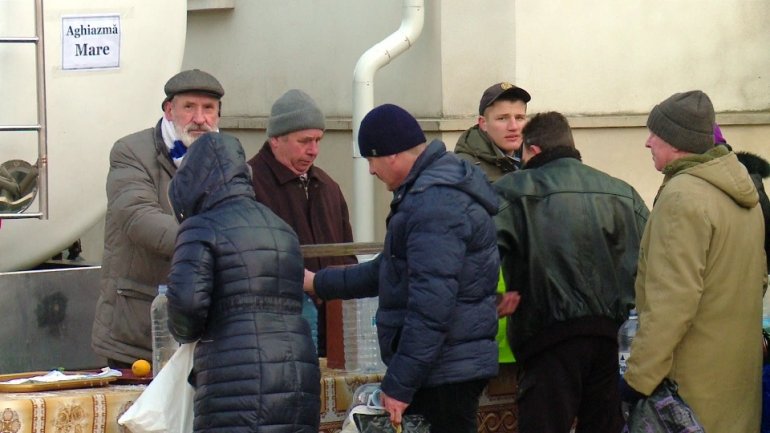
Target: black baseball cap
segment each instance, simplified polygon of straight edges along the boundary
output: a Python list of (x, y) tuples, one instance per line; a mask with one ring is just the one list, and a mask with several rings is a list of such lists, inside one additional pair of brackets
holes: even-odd
[(502, 97), (507, 96), (521, 100), (526, 103), (531, 100), (531, 96), (527, 91), (508, 82), (500, 82), (491, 86), (485, 90), (481, 98), (479, 108), (479, 115), (483, 115), (486, 108)]

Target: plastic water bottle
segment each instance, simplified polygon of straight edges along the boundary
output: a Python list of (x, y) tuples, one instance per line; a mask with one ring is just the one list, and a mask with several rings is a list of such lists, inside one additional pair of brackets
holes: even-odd
[[(770, 332), (770, 293), (766, 293), (763, 299), (762, 323), (762, 328)], [(770, 275), (768, 275), (769, 280), (770, 279)]]
[(357, 300), (342, 300), (343, 332), (344, 368), (349, 371), (356, 371), (358, 367), (358, 348), (357, 325)]
[[(384, 372), (386, 368), (381, 358), (376, 326), (376, 314), (379, 303), (379, 297), (366, 298), (346, 300), (342, 301), (343, 337), (345, 369), (349, 371), (366, 372)], [(373, 259), (377, 255), (360, 255), (356, 257), (359, 263), (363, 263)]]
[(158, 288), (158, 294), (153, 301), (151, 305), (152, 339), (152, 369), (153, 377), (156, 377), (162, 368), (174, 354), (179, 345), (171, 334), (168, 327), (167, 290), (167, 285), (160, 285)]
[(345, 370), (363, 372), (375, 372), (384, 371), (385, 367), (381, 360), (376, 327), (376, 313), (378, 305), (378, 298), (364, 298), (343, 301), (343, 331), (345, 362)]
[(364, 372), (369, 372), (384, 371), (385, 367), (381, 360), (376, 324), (376, 313), (378, 308), (379, 298), (369, 298), (359, 299), (359, 304), (360, 312), (357, 317), (359, 333), (361, 338), (360, 342), (359, 369)]
[(310, 327), (312, 339), (317, 351), (318, 351), (318, 311), (316, 306), (312, 298), (305, 293), (302, 306), (302, 311), (301, 315), (308, 323)]
[(619, 368), (621, 376), (624, 374), (627, 368), (627, 360), (630, 355), (632, 342), (637, 332), (639, 326), (637, 313), (635, 309), (632, 309), (628, 318), (621, 326), (618, 333), (619, 359)]
[(359, 367), (359, 346), (358, 323), (358, 300), (353, 299), (342, 301), (343, 329), (343, 343), (344, 349), (345, 369), (349, 371), (357, 371)]

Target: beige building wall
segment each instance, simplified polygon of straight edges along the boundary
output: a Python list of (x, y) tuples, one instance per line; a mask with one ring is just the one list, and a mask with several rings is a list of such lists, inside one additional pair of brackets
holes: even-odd
[[(649, 151), (644, 148), (646, 115), (651, 107), (674, 92), (700, 88), (712, 97), (725, 135), (737, 150), (750, 150), (770, 159), (770, 50), (770, 31), (766, 25), (770, 3), (758, 0), (652, 0), (532, 1), (486, 0), (482, 2), (426, 0), (424, 30), (414, 46), (377, 73), (374, 86), (376, 104), (391, 102), (404, 106), (420, 120), (429, 138), (442, 138), (452, 149), (460, 132), (473, 124), (481, 91), (494, 82), (508, 80), (528, 89), (533, 96), (528, 112), (556, 110), (569, 116), (584, 162), (632, 183), (650, 205), (663, 177), (653, 169)], [(227, 90), (222, 127), (241, 138), (251, 156), (264, 141), (264, 127), (271, 103), (290, 87), (303, 88), (317, 100), (331, 120), (317, 163), (339, 181), (348, 200), (352, 201), (352, 73), (360, 54), (398, 28), (401, 17), (401, 1), (379, 2), (358, 0), (258, 2), (234, 0), (232, 8), (190, 12), (184, 66), (205, 68), (221, 78)], [(377, 240), (382, 238), (390, 194), (375, 181)]]
[[(663, 176), (653, 168), (649, 151), (644, 146), (646, 116), (652, 106), (675, 92), (700, 88), (711, 96), (726, 137), (737, 150), (749, 150), (770, 159), (770, 32), (770, 2), (759, 0), (590, 0), (586, 1), (558, 0), (425, 0), (425, 27), (414, 46), (376, 73), (374, 85), (375, 104), (390, 102), (403, 106), (419, 119), (429, 138), (442, 138), (451, 150), (461, 131), (475, 123), (479, 97), (488, 85), (505, 79), (526, 88), (533, 96), (528, 112), (559, 110), (569, 117), (584, 162), (625, 180), (637, 188), (650, 207)], [(183, 68), (202, 68), (220, 78), (226, 90), (221, 127), (241, 139), (249, 157), (257, 152), (265, 139), (264, 130), (271, 103), (289, 88), (302, 88), (314, 97), (330, 119), (317, 163), (339, 182), (350, 205), (353, 200), (352, 135), (353, 70), (361, 54), (400, 27), (402, 1), (344, 0), (189, 0), (188, 29)], [(376, 241), (383, 238), (390, 195), (378, 181), (374, 186)]]

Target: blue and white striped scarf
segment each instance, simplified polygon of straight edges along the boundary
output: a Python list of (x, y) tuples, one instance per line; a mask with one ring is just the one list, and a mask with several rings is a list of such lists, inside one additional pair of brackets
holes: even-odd
[(169, 154), (176, 166), (179, 167), (183, 158), (187, 151), (187, 148), (181, 140), (177, 137), (173, 123), (164, 116), (161, 122), (161, 131), (163, 140), (169, 151)]

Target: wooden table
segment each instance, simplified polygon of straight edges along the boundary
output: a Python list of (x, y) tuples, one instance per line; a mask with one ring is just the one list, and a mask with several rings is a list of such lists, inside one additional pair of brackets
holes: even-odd
[(108, 433), (128, 433), (128, 430), (118, 425), (117, 420), (139, 396), (146, 386), (140, 385), (115, 385), (106, 387), (22, 393), (0, 393), (0, 432), (19, 433), (47, 433), (70, 432)]
[(322, 368), (324, 367), (322, 362), (321, 405), (320, 433), (334, 433), (339, 432), (346, 413), (352, 401), (353, 394), (358, 387), (365, 384), (380, 382), (382, 378), (382, 373), (363, 374), (363, 373), (348, 372), (344, 370)]
[[(117, 420), (139, 396), (144, 389), (145, 385), (113, 385), (104, 387), (29, 393), (0, 393), (0, 433), (48, 433), (71, 432), (106, 433), (130, 433), (126, 428), (118, 425)], [(338, 433), (354, 392), (360, 385), (382, 381), (382, 374), (363, 374), (322, 368), (320, 433)], [(502, 374), (491, 382), (482, 395), (479, 413), (479, 431), (487, 433), (515, 433), (516, 416), (514, 398), (515, 383), (510, 375)]]
[[(509, 366), (502, 368), (499, 376), (491, 380), (481, 397), (478, 415), (479, 433), (517, 433), (517, 420), (518, 414), (515, 402), (516, 384), (515, 367)], [(352, 396), (358, 386), (368, 383), (381, 381), (381, 375), (364, 375), (337, 370), (323, 369), (321, 396), (321, 416), (320, 433), (339, 433), (346, 412), (352, 400)]]
[(503, 364), (497, 377), (492, 379), (481, 395), (478, 415), (479, 433), (518, 433), (518, 410), (515, 401), (517, 390), (517, 370), (515, 364)]

